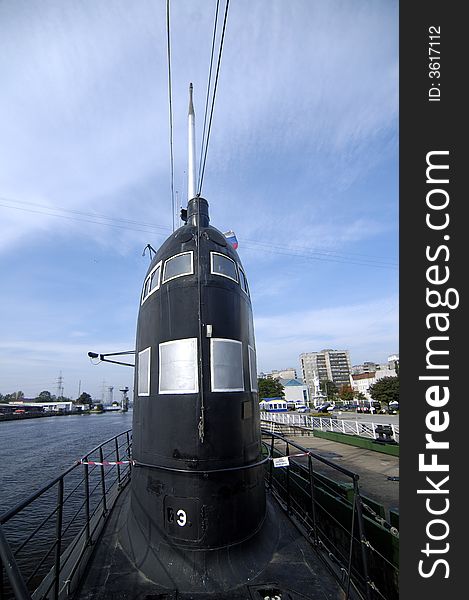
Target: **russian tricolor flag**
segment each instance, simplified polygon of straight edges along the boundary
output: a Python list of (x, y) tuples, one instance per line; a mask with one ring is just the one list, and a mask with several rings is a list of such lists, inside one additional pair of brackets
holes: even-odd
[(234, 232), (230, 230), (224, 234), (228, 242), (232, 245), (235, 250), (238, 248), (238, 241)]

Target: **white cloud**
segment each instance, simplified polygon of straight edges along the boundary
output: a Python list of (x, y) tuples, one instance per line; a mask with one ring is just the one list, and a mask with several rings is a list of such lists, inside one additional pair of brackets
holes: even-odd
[[(281, 0), (241, 0), (231, 3), (204, 185), (213, 224), (223, 230), (234, 228), (240, 240), (240, 253), (256, 275), (255, 304), (265, 312), (257, 321), (260, 359), (273, 368), (313, 346), (358, 344), (339, 309), (304, 310), (268, 321), (269, 302), (278, 298), (278, 306), (288, 306), (291, 279), (301, 275), (296, 258), (284, 255), (280, 276), (269, 250), (259, 252), (248, 240), (296, 248), (362, 251), (360, 244), (395, 234), (397, 216), (379, 208), (367, 177), (384, 164), (387, 175), (396, 152), (397, 106), (397, 3), (384, 0), (347, 3), (331, 0), (285, 2)], [(0, 99), (0, 197), (54, 207), (107, 215), (170, 228), (170, 200), (165, 5), (152, 0), (76, 1), (45, 0), (39, 4), (19, 0), (0, 3), (0, 77), (3, 84)], [(3, 271), (11, 290), (26, 284), (28, 294), (3, 294), (0, 310), (6, 322), (3, 341), (10, 339), (13, 345), (3, 349), (12, 385), (26, 363), (38, 378), (46, 368), (52, 381), (61, 367), (78, 378), (87, 344), (57, 344), (62, 332), (72, 332), (70, 340), (109, 339), (109, 330), (122, 340), (136, 327), (133, 296), (115, 293), (125, 286), (138, 291), (141, 266), (128, 258), (141, 252), (148, 241), (156, 246), (166, 232), (129, 225), (129, 230), (82, 222), (88, 217), (64, 212), (64, 218), (36, 212), (33, 206), (18, 203), (16, 210), (0, 207), (3, 226), (0, 244)], [(180, 205), (185, 203), (187, 85), (191, 80), (195, 85), (198, 139), (200, 143), (215, 3), (182, 0), (172, 4), (172, 55), (175, 179)], [(363, 347), (378, 353), (389, 342), (395, 351), (395, 336), (367, 322), (365, 308), (352, 307), (342, 313), (364, 326)], [(298, 286), (296, 307), (309, 306), (310, 285)], [(102, 268), (90, 268), (89, 262), (96, 254), (103, 258)], [(379, 302), (369, 313), (379, 314)], [(93, 298), (91, 308), (83, 289)], [(395, 320), (386, 324), (394, 332)], [(77, 333), (91, 331), (87, 339)]]
[[(76, 2), (63, 11), (61, 3), (49, 2), (37, 7), (25, 5), (13, 12), (4, 4), (0, 66), (2, 81), (7, 82), (0, 99), (3, 144), (0, 150), (0, 194), (21, 200), (49, 202), (60, 206), (93, 208), (98, 201), (102, 212), (113, 211), (116, 197), (121, 198), (132, 186), (152, 177), (158, 191), (154, 197), (155, 214), (164, 214), (168, 223), (169, 164), (166, 53), (163, 8), (146, 1), (133, 5), (130, 12), (127, 2), (97, 3)], [(358, 3), (352, 5), (330, 2), (286, 4), (282, 2), (242, 2), (231, 5), (209, 155), (206, 180), (219, 174), (231, 178), (248, 161), (261, 156), (267, 169), (270, 157), (311, 156), (310, 174), (301, 174), (313, 182), (324, 167), (317, 159), (319, 153), (329, 161), (340, 152), (342, 164), (332, 178), (324, 172), (325, 179), (346, 181), (370, 166), (360, 159), (376, 137), (393, 125), (397, 108), (396, 38), (387, 34), (390, 24), (395, 24), (395, 5)], [(182, 181), (185, 168), (187, 84), (191, 79), (196, 84), (199, 136), (201, 132), (213, 10), (193, 2), (181, 2), (173, 6), (173, 59), (175, 160), (177, 181)], [(55, 227), (57, 219), (10, 212), (10, 243), (37, 227)], [(127, 196), (127, 202), (119, 203), (119, 212), (129, 214), (135, 206)], [(193, 37), (186, 32), (197, 26), (200, 36), (194, 52)], [(275, 205), (275, 195), (258, 199), (261, 206)], [(111, 237), (110, 232), (101, 229), (94, 238)], [(235, 177), (233, 189), (242, 194)], [(74, 225), (63, 222), (64, 229)]]
[(259, 369), (264, 371), (281, 368), (285, 365), (298, 365), (300, 353), (317, 351), (327, 348), (350, 350), (352, 362), (357, 363), (366, 360), (383, 360), (391, 353), (395, 351), (398, 343), (398, 310), (396, 297), (360, 304), (339, 306), (332, 308), (314, 309), (270, 316), (255, 316), (255, 327)]

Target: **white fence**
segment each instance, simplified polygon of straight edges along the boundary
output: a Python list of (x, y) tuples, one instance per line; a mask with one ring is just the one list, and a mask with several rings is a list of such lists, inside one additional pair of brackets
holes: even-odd
[[(384, 423), (365, 422), (357, 419), (356, 421), (339, 419), (331, 417), (314, 417), (304, 414), (278, 413), (272, 413), (261, 411), (260, 415), (262, 420), (287, 425), (294, 425), (304, 427), (310, 429), (318, 429), (322, 431), (338, 432), (339, 433), (357, 435), (362, 437), (375, 439), (379, 437), (376, 432), (376, 428)], [(392, 435), (395, 441), (399, 443), (399, 425), (387, 424), (392, 428)]]

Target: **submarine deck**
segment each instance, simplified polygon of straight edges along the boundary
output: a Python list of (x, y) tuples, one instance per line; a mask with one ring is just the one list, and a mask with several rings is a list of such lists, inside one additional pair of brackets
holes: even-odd
[[(261, 600), (278, 598), (282, 600), (337, 600), (345, 598), (345, 593), (312, 546), (285, 514), (278, 502), (267, 493), (267, 508), (270, 520), (278, 525), (278, 534), (276, 546), (270, 560), (259, 574), (243, 585), (216, 594), (216, 600)], [(81, 600), (200, 600), (206, 598), (215, 598), (213, 594), (179, 592), (176, 583), (173, 590), (163, 588), (147, 578), (127, 557), (118, 540), (119, 533), (125, 525), (130, 487), (126, 487), (117, 500), (105, 529), (92, 557), (77, 597)]]

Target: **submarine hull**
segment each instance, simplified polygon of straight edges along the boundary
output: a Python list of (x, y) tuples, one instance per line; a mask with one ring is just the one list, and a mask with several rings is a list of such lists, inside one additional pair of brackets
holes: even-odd
[[(247, 543), (261, 531), (266, 515), (264, 464), (267, 459), (261, 450), (259, 405), (257, 394), (257, 374), (252, 310), (247, 279), (238, 255), (222, 234), (208, 224), (208, 205), (204, 199), (197, 198), (190, 201), (188, 209), (188, 223), (171, 235), (154, 256), (144, 281), (137, 327), (135, 389), (133, 427), (133, 467), (129, 517), (123, 546), (137, 558), (143, 572), (152, 579), (161, 578), (161, 557), (166, 557), (163, 562), (193, 564), (208, 561), (225, 550)], [(190, 568), (180, 568), (179, 575), (191, 590), (194, 574)], [(266, 552), (259, 549), (259, 563), (267, 561)], [(244, 576), (257, 568), (254, 561)]]

